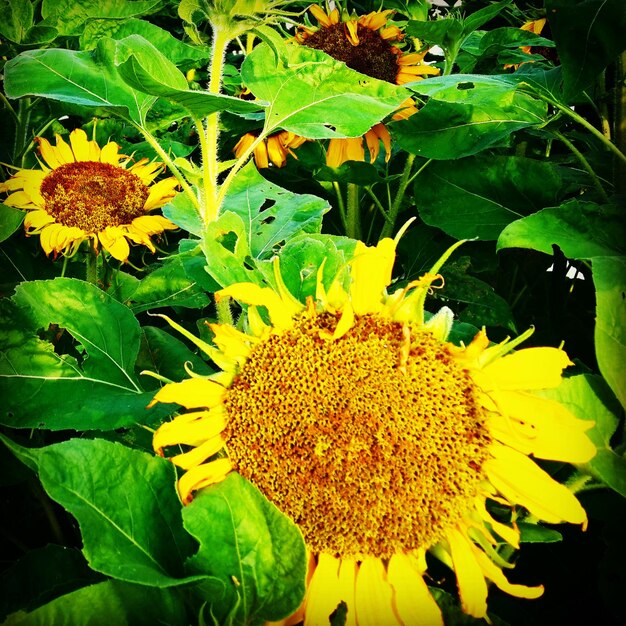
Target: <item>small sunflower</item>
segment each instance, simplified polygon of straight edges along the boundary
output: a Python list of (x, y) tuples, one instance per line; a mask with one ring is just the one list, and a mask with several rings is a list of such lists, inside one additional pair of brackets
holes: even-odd
[[(306, 139), (288, 131), (280, 131), (270, 135), (257, 145), (253, 152), (255, 161), (258, 168), (268, 168), (270, 162), (280, 168), (286, 164), (287, 156), (290, 155), (297, 158), (293, 151), (304, 143)], [(250, 132), (242, 136), (233, 149), (236, 158), (239, 158), (245, 151), (256, 140), (258, 135)]]
[[(376, 11), (362, 16), (341, 16), (337, 8), (325, 12), (318, 4), (309, 8), (318, 23), (318, 28), (301, 26), (296, 35), (296, 40), (303, 45), (324, 51), (337, 60), (345, 62), (349, 68), (374, 78), (399, 85), (422, 79), (426, 76), (439, 74), (439, 69), (423, 63), (427, 50), (417, 53), (403, 53), (394, 43), (402, 40), (405, 36), (396, 25), (387, 26), (387, 22), (393, 10)], [(389, 133), (383, 124), (378, 124), (363, 137), (339, 139), (331, 139), (327, 152), (327, 166), (338, 167), (347, 160), (365, 161), (363, 139), (365, 138), (371, 162), (375, 161), (379, 152), (379, 139), (383, 140), (387, 161), (391, 156)], [(405, 119), (417, 111), (414, 101), (409, 97), (394, 115), (394, 119)]]
[(149, 215), (151, 210), (162, 206), (174, 197), (178, 182), (171, 177), (152, 184), (163, 168), (162, 164), (143, 159), (128, 167), (130, 159), (119, 153), (119, 146), (113, 141), (100, 148), (97, 142), (88, 140), (84, 130), (76, 129), (69, 134), (69, 146), (58, 133), (54, 147), (44, 138), (36, 138), (43, 161), (40, 169), (21, 169), (4, 183), (0, 183), (0, 192), (10, 192), (4, 203), (27, 211), (24, 223), (27, 235), (39, 234), (41, 245), (45, 253), (72, 255), (84, 240), (90, 240), (96, 251), (100, 245), (116, 259), (126, 262), (129, 254), (128, 240), (145, 246), (154, 252), (151, 236), (177, 227), (162, 215)]
[(545, 347), (511, 351), (524, 338), (491, 346), (483, 330), (466, 346), (459, 347), (446, 341), (452, 314), (445, 308), (425, 323), (423, 304), (441, 263), (420, 279), (388, 294), (397, 241), (384, 238), (375, 248), (358, 243), (353, 261), (325, 288), (322, 265), (318, 274), (316, 296), (303, 304), (292, 296), (282, 281), (277, 260), (274, 265), (276, 289), (249, 283), (234, 284), (215, 294), (248, 304), (245, 332), (226, 324), (211, 324), (216, 348), (203, 342), (169, 320), (204, 350), (222, 371), (210, 377), (195, 377), (163, 386), (151, 402), (177, 403), (188, 410), (157, 429), (152, 443), (157, 454), (172, 446), (185, 450), (170, 459), (185, 472), (177, 483), (182, 500), (188, 504), (196, 490), (221, 481), (233, 468), (253, 483), (301, 528), (311, 559), (305, 602), (289, 623), (326, 624), (340, 602), (347, 607), (348, 625), (442, 625), (442, 615), (425, 582), (427, 551), (455, 571), (463, 610), (474, 617), (486, 616), (488, 580), (505, 592), (524, 599), (540, 597), (544, 588), (509, 583), (501, 567), (512, 567), (497, 552), (504, 543), (519, 548), (518, 506), (544, 522), (586, 524), (586, 513), (573, 494), (528, 457), (584, 464), (596, 453), (585, 432), (591, 423), (579, 420), (558, 403), (535, 394), (537, 390), (559, 386), (563, 369), (571, 364), (564, 350)]

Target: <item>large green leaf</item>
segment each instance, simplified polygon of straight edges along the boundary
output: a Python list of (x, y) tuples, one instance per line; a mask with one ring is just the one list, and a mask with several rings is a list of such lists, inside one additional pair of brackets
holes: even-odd
[(117, 579), (157, 587), (169, 587), (202, 578), (201, 574), (189, 577), (185, 575), (184, 562), (194, 551), (194, 542), (183, 528), (180, 501), (175, 489), (176, 475), (174, 465), (167, 460), (115, 443), (98, 439), (73, 439), (40, 449), (38, 459), (39, 478), (48, 495), (71, 513), (77, 520), (80, 527), (84, 554), (92, 569)]
[(599, 369), (624, 408), (626, 408), (626, 377), (624, 373), (624, 369), (626, 362), (626, 256), (594, 257), (592, 261), (593, 278), (596, 289), (596, 309), (595, 348)]
[(296, 194), (271, 183), (260, 175), (253, 162), (249, 162), (237, 175), (229, 189), (223, 205), (223, 211), (230, 211), (241, 217), (246, 229), (248, 247), (252, 255), (258, 259), (270, 258), (279, 247), (295, 234), (302, 232), (319, 232), (323, 215), (331, 208), (326, 201), (316, 196), (308, 194)]
[(116, 43), (122, 50), (128, 46), (132, 52), (123, 56), (116, 64), (122, 78), (133, 88), (156, 97), (162, 97), (182, 106), (198, 118), (218, 111), (228, 110), (236, 113), (257, 112), (263, 108), (257, 103), (243, 100), (229, 96), (190, 89), (184, 76), (172, 62), (153, 45), (140, 35), (131, 35)]
[(29, 0), (0, 0), (0, 10), (3, 17), (0, 21), (0, 34), (5, 38), (16, 43), (21, 43), (26, 37), (28, 31), (33, 25), (33, 6)]
[(1, 242), (9, 238), (21, 225), (25, 216), (25, 212), (3, 204), (0, 204), (0, 242)]
[(587, 259), (597, 256), (612, 256), (626, 253), (626, 231), (621, 208), (613, 205), (601, 205), (572, 198), (557, 207), (550, 207), (509, 224), (502, 232), (498, 240), (498, 249), (517, 247), (534, 249), (551, 255), (553, 251), (552, 245), (556, 243), (567, 257), (575, 259)]
[[(16, 428), (85, 429), (112, 429), (150, 421), (168, 413), (169, 407), (145, 410), (153, 394), (143, 392), (135, 378), (134, 366), (139, 347), (139, 326), (129, 309), (92, 285), (75, 279), (59, 278), (52, 281), (35, 281), (22, 283), (17, 289), (13, 300), (5, 300), (0, 308), (0, 394), (3, 398), (3, 408), (0, 417), (2, 423)], [(54, 343), (40, 337), (40, 333), (50, 336)]]
[(5, 78), (4, 84), (6, 93), (9, 98), (19, 98), (27, 96), (38, 96), (78, 105), (111, 109), (141, 125), (148, 111), (155, 102), (155, 97), (146, 95), (131, 88), (121, 79), (107, 56), (111, 52), (112, 40), (100, 40), (97, 50), (84, 52), (61, 49), (47, 49), (26, 51), (7, 62), (4, 68)]
[(626, 47), (626, 12), (623, 0), (544, 0), (552, 33), (563, 70), (565, 89), (568, 96), (573, 96), (590, 87), (603, 71)]
[(541, 395), (558, 400), (580, 419), (594, 422), (593, 426), (587, 433), (597, 449), (597, 453), (583, 468), (610, 487), (626, 497), (626, 459), (613, 450), (610, 443), (619, 423), (619, 407), (601, 377), (590, 375), (578, 375), (563, 380), (558, 388), (542, 391)]
[(108, 0), (104, 2), (95, 2), (91, 0), (42, 0), (41, 13), (44, 20), (43, 24), (57, 29), (60, 35), (72, 36), (81, 34), (86, 24), (96, 19), (123, 20), (133, 17), (145, 15), (155, 12), (161, 5), (161, 0)]
[(306, 568), (305, 545), (299, 529), (258, 491), (253, 485), (233, 471), (219, 484), (203, 489), (183, 511), (184, 527), (201, 543), (198, 552), (187, 562), (191, 571), (204, 572), (221, 579), (225, 586), (225, 596), (216, 609), (234, 609), (236, 624), (257, 624), (270, 620), (278, 620), (290, 615), (298, 608), (304, 595)]
[(247, 57), (241, 69), (242, 80), (256, 97), (269, 102), (266, 112), (266, 129), (270, 131), (281, 128), (309, 138), (355, 137), (365, 133), (380, 120), (394, 112), (410, 94), (404, 88), (366, 76), (354, 71), (320, 51), (302, 46), (286, 46), (276, 54), (268, 44), (264, 43), (256, 47)]
[(458, 239), (478, 237), (487, 240), (496, 240), (505, 226), (528, 214), (558, 203), (562, 184), (560, 172), (557, 166), (522, 157), (483, 156), (460, 159), (452, 163), (443, 161), (433, 162), (416, 178), (414, 192), (415, 200), (423, 221)]
[(500, 80), (496, 77), (469, 74), (439, 77), (413, 83), (409, 86), (418, 93), (430, 97), (426, 105), (408, 119), (391, 125), (394, 137), (400, 147), (419, 156), (435, 159), (454, 159), (475, 154), (491, 147), (507, 143), (513, 131), (543, 123), (546, 118), (547, 105), (518, 89), (516, 85)]
[(58, 598), (28, 613), (21, 611), (10, 616), (4, 626), (45, 626), (65, 624), (75, 626), (153, 626), (157, 624), (166, 624), (170, 626), (187, 626), (190, 622), (187, 616), (183, 598), (170, 590), (155, 589), (113, 580), (109, 580), (74, 591)]

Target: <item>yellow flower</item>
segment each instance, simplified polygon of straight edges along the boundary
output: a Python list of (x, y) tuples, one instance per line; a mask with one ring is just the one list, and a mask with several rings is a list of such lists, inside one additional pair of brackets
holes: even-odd
[[(171, 324), (202, 348), (222, 371), (210, 377), (195, 377), (163, 386), (152, 402), (177, 403), (188, 410), (156, 430), (152, 446), (160, 454), (173, 445), (179, 453), (170, 459), (185, 471), (178, 484), (182, 501), (189, 502), (197, 490), (222, 480), (233, 468), (253, 483), (301, 528), (311, 558), (305, 603), (289, 623), (329, 624), (329, 616), (342, 601), (346, 606), (348, 625), (441, 625), (441, 614), (425, 582), (427, 550), (455, 572), (463, 610), (476, 617), (486, 616), (488, 580), (514, 597), (537, 598), (544, 588), (509, 583), (501, 569), (505, 564), (496, 549), (504, 544), (519, 548), (520, 534), (516, 521), (522, 506), (543, 522), (586, 524), (586, 512), (568, 489), (553, 479), (529, 457), (584, 464), (596, 451), (585, 433), (591, 423), (577, 419), (559, 404), (533, 392), (558, 385), (569, 360), (564, 350), (546, 347), (512, 351), (519, 339), (492, 346), (482, 330), (468, 346), (458, 347), (446, 341), (452, 315), (446, 308), (425, 322), (423, 306), (427, 291), (434, 286), (441, 262), (422, 278), (388, 294), (397, 241), (385, 238), (374, 248), (358, 242), (353, 260), (329, 283), (324, 281), (324, 266), (318, 271), (316, 296), (303, 305), (285, 288), (277, 260), (274, 265), (274, 289), (250, 283), (233, 284), (217, 293), (216, 298), (231, 297), (248, 306), (244, 331), (227, 324), (211, 324), (214, 346), (204, 343), (170, 320)], [(491, 512), (489, 502), (497, 502), (500, 513)]]
[[(258, 168), (268, 168), (270, 162), (280, 168), (286, 164), (287, 156), (290, 155), (297, 158), (293, 150), (301, 146), (306, 140), (306, 139), (288, 131), (279, 131), (268, 136), (255, 147), (253, 152), (255, 161)], [(233, 149), (236, 158), (239, 158), (256, 140), (258, 135), (250, 132), (242, 136)]]
[[(337, 9), (325, 11), (318, 5), (314, 5), (309, 9), (318, 22), (319, 27), (300, 27), (295, 39), (306, 46), (322, 50), (337, 60), (345, 62), (348, 67), (371, 77), (399, 85), (422, 79), (426, 76), (439, 74), (439, 69), (423, 63), (427, 50), (417, 53), (404, 53), (392, 43), (403, 40), (404, 35), (396, 25), (386, 26), (391, 10), (376, 11), (359, 17), (346, 15), (343, 20)], [(384, 125), (379, 124), (362, 137), (330, 140), (327, 152), (327, 166), (338, 167), (347, 160), (365, 161), (364, 138), (368, 149), (370, 162), (374, 162), (379, 153), (379, 139), (383, 140), (387, 161), (391, 155), (389, 134)], [(417, 111), (413, 100), (409, 97), (393, 117), (397, 119), (405, 119)]]
[(83, 241), (90, 240), (96, 250), (101, 246), (119, 261), (126, 261), (129, 254), (128, 240), (145, 246), (154, 252), (151, 236), (178, 227), (162, 216), (148, 214), (154, 209), (162, 206), (174, 197), (177, 181), (171, 177), (152, 184), (163, 168), (162, 164), (143, 159), (128, 167), (130, 159), (118, 153), (120, 147), (112, 141), (101, 148), (80, 129), (76, 129), (69, 135), (69, 145), (57, 134), (55, 147), (44, 138), (37, 138), (40, 153), (44, 163), (40, 163), (40, 169), (21, 169), (4, 183), (0, 183), (0, 192), (10, 192), (4, 204), (28, 211), (24, 223), (27, 235), (39, 234), (42, 248), (48, 254), (74, 254)]

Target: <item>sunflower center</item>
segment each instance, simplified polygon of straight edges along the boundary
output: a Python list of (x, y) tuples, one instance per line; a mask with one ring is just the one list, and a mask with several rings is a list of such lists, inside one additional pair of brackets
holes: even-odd
[(345, 63), (349, 68), (374, 78), (395, 84), (398, 71), (397, 57), (393, 52), (390, 45), (381, 37), (379, 33), (359, 24), (356, 31), (360, 42), (357, 46), (352, 45), (345, 35), (345, 26), (342, 22), (326, 27), (321, 27), (318, 31), (306, 37), (305, 45), (325, 52), (337, 60)]
[(45, 201), (45, 210), (58, 222), (69, 227), (78, 227), (88, 233), (100, 232), (108, 227), (129, 224), (135, 218), (144, 214), (143, 208), (149, 194), (148, 188), (137, 175), (118, 166), (106, 163), (83, 161), (63, 164), (51, 171), (42, 182), (40, 192)]
[(299, 318), (292, 330), (272, 336), (255, 347), (224, 399), (228, 415), (227, 446), (237, 469), (299, 525), (311, 550), (358, 558), (368, 555), (387, 558), (397, 551), (432, 546), (470, 509), (483, 477), (482, 467), (491, 441), (470, 375), (456, 363), (448, 348), (430, 334), (374, 315), (358, 316), (352, 329), (337, 341), (320, 338), (320, 331), (335, 329), (337, 317), (326, 313)]

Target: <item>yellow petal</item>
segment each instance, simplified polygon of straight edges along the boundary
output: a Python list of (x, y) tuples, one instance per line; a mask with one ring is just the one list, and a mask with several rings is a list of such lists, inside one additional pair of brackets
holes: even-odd
[(346, 147), (345, 142), (341, 139), (331, 139), (327, 148), (326, 163), (329, 167), (338, 167), (346, 161), (345, 149)]
[(351, 272), (350, 300), (356, 314), (362, 314), (379, 312), (383, 307), (383, 300), (386, 288), (390, 284), (395, 255), (396, 241), (385, 237), (374, 247), (368, 247), (361, 242), (357, 242), (353, 258), (350, 262)]
[(309, 10), (321, 26), (330, 27), (334, 23), (338, 22), (332, 20), (332, 14), (334, 11), (329, 15), (318, 5), (312, 5)]
[(287, 156), (287, 152), (284, 146), (282, 145), (280, 137), (276, 135), (273, 135), (267, 138), (267, 148), (270, 161), (277, 167), (281, 168), (286, 164)]
[(258, 339), (242, 332), (227, 324), (208, 324), (214, 334), (213, 341), (223, 353), (227, 354), (239, 363), (243, 363), (250, 355), (252, 343), (257, 343)]
[(476, 509), (483, 521), (490, 525), (495, 532), (510, 545), (519, 549), (520, 533), (518, 529), (506, 525), (494, 519), (486, 509), (484, 497), (478, 497), (475, 499), (476, 505)]
[(66, 162), (61, 157), (58, 153), (56, 148), (51, 146), (48, 140), (42, 137), (37, 137), (36, 140), (38, 144), (41, 155), (44, 160), (51, 168), (55, 169)]
[(175, 456), (170, 458), (173, 463), (184, 470), (188, 470), (199, 465), (215, 454), (224, 447), (224, 440), (221, 435), (217, 435), (205, 441), (201, 444), (184, 453)]
[(3, 202), (7, 205), (16, 208), (26, 209), (29, 208), (35, 208), (36, 206), (33, 202), (31, 196), (27, 192), (23, 191), (16, 191), (7, 196), (7, 197)]
[(344, 626), (357, 626), (356, 617), (355, 601), (357, 566), (356, 561), (352, 559), (342, 559), (340, 564), (339, 571), (338, 587), (341, 600), (346, 604), (347, 610), (346, 618)]
[(221, 458), (206, 464), (194, 467), (186, 472), (180, 479), (178, 483), (178, 488), (181, 499), (187, 505), (192, 499), (192, 492), (209, 485), (221, 482), (232, 469), (232, 462), (227, 458)]
[(44, 228), (41, 232), (40, 237), (40, 243), (44, 251), (48, 256), (54, 249), (55, 253), (56, 251), (53, 244), (56, 242), (56, 238), (59, 230), (65, 227), (61, 225), (56, 223), (52, 223)]
[(171, 421), (163, 423), (155, 432), (152, 443), (154, 448), (157, 452), (168, 446), (182, 444), (195, 446), (219, 434), (225, 429), (226, 419), (224, 411), (214, 409), (210, 411), (198, 411), (179, 415)]
[(585, 463), (595, 456), (596, 448), (585, 432), (593, 426), (593, 422), (578, 419), (558, 402), (526, 393), (511, 391), (492, 391), (489, 395), (504, 414), (490, 417), (489, 428), (493, 435), (504, 443), (526, 454), (531, 454), (537, 458), (574, 463)]
[(443, 621), (440, 609), (435, 601), (414, 561), (406, 554), (397, 553), (391, 557), (388, 567), (388, 579), (394, 591), (394, 608), (403, 624), (413, 626), (443, 626)]
[(380, 149), (379, 143), (379, 139), (376, 133), (371, 129), (365, 134), (365, 139), (370, 155), (370, 162), (373, 163), (377, 159)]
[(262, 306), (266, 307), (269, 313), (273, 326), (279, 329), (287, 329), (292, 327), (293, 323), (293, 317), (304, 308), (302, 305), (294, 306), (293, 303), (284, 301), (273, 289), (266, 287), (261, 287), (253, 283), (237, 283), (219, 291), (215, 294), (218, 299), (224, 296), (230, 296), (241, 302), (257, 306)]
[(109, 142), (101, 149), (100, 160), (103, 163), (108, 163), (113, 165), (118, 166), (121, 158), (121, 155), (118, 154), (119, 150), (119, 145), (114, 142)]
[(130, 248), (122, 230), (118, 227), (108, 227), (103, 231), (98, 233), (98, 238), (105, 250), (115, 258), (120, 261), (125, 262), (128, 258), (130, 252)]
[(572, 364), (566, 353), (561, 349), (546, 347), (523, 349), (496, 360), (485, 367), (483, 371), (492, 389), (507, 390), (536, 390), (557, 387), (560, 383), (563, 369)]
[(256, 165), (260, 169), (269, 168), (269, 158), (266, 141), (261, 141), (254, 149), (254, 157)]
[(304, 626), (328, 626), (330, 622), (329, 617), (336, 609), (342, 600), (339, 593), (339, 581), (338, 576), (339, 560), (330, 555), (322, 553), (319, 557), (318, 563), (308, 587), (305, 603), (305, 613)]
[(355, 598), (356, 608), (356, 618), (358, 626), (402, 626), (392, 607), (392, 589), (388, 581), (383, 563), (379, 558), (366, 557), (361, 564), (357, 573)]
[(535, 599), (541, 596), (544, 590), (544, 586), (531, 587), (519, 584), (513, 584), (509, 582), (499, 567), (491, 561), (487, 555), (478, 549), (474, 547), (473, 552), (480, 567), (485, 576), (494, 582), (499, 589), (513, 596), (528, 599)]
[(487, 604), (486, 600), (488, 591), (484, 576), (472, 550), (471, 542), (458, 528), (452, 528), (447, 534), (448, 541), (455, 572), (462, 606), (464, 611), (470, 615), (480, 618), (485, 617), (487, 610)]
[(178, 183), (175, 178), (171, 177), (159, 181), (149, 188), (149, 194), (144, 205), (144, 210), (147, 212), (163, 206), (173, 198), (176, 194), (176, 190)]
[(358, 35), (358, 22), (355, 20), (349, 20), (344, 23), (344, 30), (346, 38), (352, 46), (358, 46), (360, 42)]
[(24, 225), (27, 230), (37, 231), (46, 225), (54, 222), (54, 218), (46, 212), (42, 210), (36, 210), (34, 211), (29, 211), (24, 218)]
[(233, 149), (234, 154), (236, 158), (240, 158), (245, 151), (253, 144), (257, 137), (251, 133), (247, 133), (241, 137)]
[(131, 227), (139, 233), (150, 235), (162, 233), (165, 230), (177, 229), (178, 227), (167, 219), (159, 215), (146, 215), (133, 219)]
[(512, 503), (516, 503), (526, 508), (537, 517), (549, 523), (569, 522), (586, 526), (587, 517), (585, 511), (576, 498), (566, 487), (555, 480), (535, 463), (523, 454), (503, 445), (494, 444), (491, 448), (493, 458), (486, 461), (483, 466), (492, 485), (506, 498)]
[(336, 340), (344, 336), (354, 325), (354, 311), (350, 302), (347, 302), (343, 308), (341, 316), (333, 333), (329, 333), (326, 331), (320, 331), (320, 337), (329, 340)]
[(215, 407), (221, 405), (225, 390), (222, 386), (210, 380), (202, 378), (191, 378), (175, 383), (170, 383), (161, 388), (155, 395), (148, 407), (153, 406), (156, 402), (167, 403), (177, 403), (186, 408)]
[(97, 153), (93, 146), (94, 142), (89, 141), (85, 132), (81, 129), (76, 129), (71, 132), (69, 138), (71, 148), (75, 161), (99, 161), (100, 151), (96, 143)]

